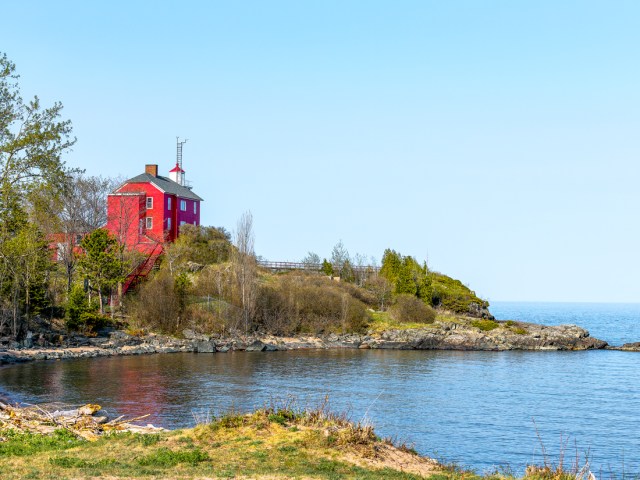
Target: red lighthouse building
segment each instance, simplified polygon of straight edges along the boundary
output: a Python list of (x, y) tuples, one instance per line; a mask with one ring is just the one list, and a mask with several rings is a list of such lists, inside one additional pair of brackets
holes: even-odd
[(158, 165), (148, 164), (145, 168), (145, 172), (126, 181), (112, 193), (108, 197), (107, 205), (108, 219), (106, 227), (129, 250), (134, 249), (146, 254), (151, 254), (162, 242), (173, 241), (178, 237), (180, 226), (184, 224), (200, 225), (200, 203), (204, 200), (194, 193), (185, 181), (185, 171), (177, 164), (169, 173), (168, 177), (158, 175)]

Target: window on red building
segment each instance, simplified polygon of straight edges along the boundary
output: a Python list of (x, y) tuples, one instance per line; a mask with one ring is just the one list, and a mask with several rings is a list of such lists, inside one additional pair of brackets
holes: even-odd
[(180, 200), (180, 210), (182, 211), (186, 211), (187, 207), (187, 203), (186, 200)]
[(153, 207), (153, 197), (147, 197), (146, 200), (146, 208), (148, 209), (152, 209)]
[(153, 218), (151, 217), (146, 217), (146, 228), (147, 230), (152, 229), (153, 225)]
[(170, 210), (171, 210), (171, 197), (168, 197), (167, 202), (167, 209)]

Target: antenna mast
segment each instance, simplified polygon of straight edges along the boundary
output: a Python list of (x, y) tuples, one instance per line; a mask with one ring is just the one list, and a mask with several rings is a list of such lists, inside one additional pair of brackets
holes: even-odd
[(178, 137), (176, 137), (177, 141), (177, 164), (182, 171), (182, 154), (183, 146), (187, 141), (189, 139), (186, 139), (181, 142)]

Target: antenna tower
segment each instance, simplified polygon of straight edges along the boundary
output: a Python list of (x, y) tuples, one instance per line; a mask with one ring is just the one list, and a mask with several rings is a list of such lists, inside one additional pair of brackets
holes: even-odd
[(177, 164), (182, 171), (182, 153), (183, 145), (187, 142), (187, 138), (181, 142), (178, 137), (176, 137), (177, 141)]

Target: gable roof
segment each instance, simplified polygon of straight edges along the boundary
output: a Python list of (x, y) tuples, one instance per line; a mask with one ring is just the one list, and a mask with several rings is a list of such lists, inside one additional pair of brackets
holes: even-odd
[[(151, 183), (165, 193), (176, 195), (177, 197), (199, 201), (203, 201), (203, 199), (194, 193), (188, 188), (177, 183), (167, 177), (159, 176), (154, 176), (148, 173), (143, 173), (126, 181), (125, 184), (132, 183)], [(115, 191), (117, 192), (122, 186)]]

